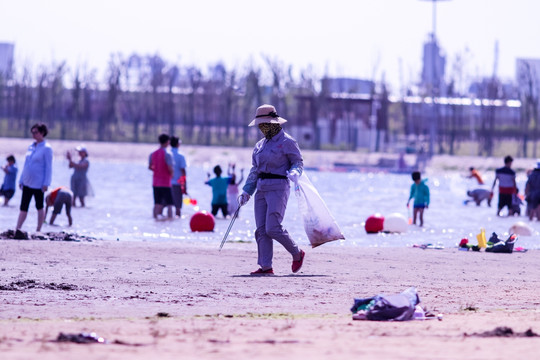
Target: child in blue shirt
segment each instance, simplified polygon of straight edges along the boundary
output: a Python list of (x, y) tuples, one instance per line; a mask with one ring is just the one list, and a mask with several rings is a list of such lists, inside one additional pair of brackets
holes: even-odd
[(204, 183), (212, 187), (212, 191), (213, 195), (212, 200), (212, 213), (215, 217), (220, 209), (221, 209), (223, 216), (226, 217), (228, 216), (227, 188), (230, 183), (231, 179), (230, 177), (221, 177), (222, 171), (221, 167), (218, 165), (214, 167), (215, 178), (210, 179), (210, 174), (208, 174), (208, 180)]
[(419, 217), (420, 225), (418, 226), (423, 226), (423, 215), (424, 209), (428, 208), (430, 200), (430, 194), (428, 186), (424, 183), (428, 180), (427, 179), (421, 180), (421, 176), (420, 172), (416, 171), (412, 173), (412, 179), (414, 182), (411, 186), (409, 199), (407, 202), (407, 207), (409, 207), (410, 200), (414, 198), (413, 209), (413, 224), (417, 225), (416, 224), (417, 215)]
[(4, 181), (0, 189), (0, 196), (4, 196), (4, 206), (7, 206), (9, 201), (13, 196), (15, 192), (16, 188), (16, 178), (18, 169), (15, 163), (16, 161), (14, 155), (10, 155), (6, 158), (7, 164), (1, 168), (5, 174)]

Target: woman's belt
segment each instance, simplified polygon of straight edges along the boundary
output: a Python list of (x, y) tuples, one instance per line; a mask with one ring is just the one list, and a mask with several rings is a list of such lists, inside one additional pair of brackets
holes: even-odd
[(270, 173), (264, 173), (264, 172), (258, 174), (258, 178), (263, 179), (287, 179), (287, 177), (283, 175), (274, 174)]

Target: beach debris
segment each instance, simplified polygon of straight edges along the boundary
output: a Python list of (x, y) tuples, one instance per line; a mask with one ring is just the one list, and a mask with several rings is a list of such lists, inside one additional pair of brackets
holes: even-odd
[(462, 309), (465, 311), (470, 311), (475, 312), (479, 311), (479, 308), (478, 307), (471, 304), (467, 304), (465, 308)]
[(368, 298), (355, 298), (353, 306), (351, 309), (353, 320), (397, 321), (438, 319), (442, 321), (442, 314), (436, 314), (426, 310), (419, 305), (420, 300), (415, 287), (411, 287), (398, 294), (392, 295), (385, 295), (381, 294)]
[(56, 339), (52, 342), (69, 342), (79, 344), (109, 344), (131, 346), (144, 346), (149, 344), (131, 343), (120, 340), (109, 341), (93, 332), (67, 333), (60, 332)]
[(169, 313), (165, 312), (159, 312), (155, 315), (158, 317), (162, 318), (171, 317), (171, 315)]
[(208, 339), (208, 342), (218, 344), (229, 344), (230, 342), (230, 340), (226, 339), (227, 340), (217, 339), (211, 338), (213, 339)]
[[(29, 239), (28, 234), (27, 232), (17, 229), (13, 234), (13, 239), (22, 240), (27, 240)], [(7, 230), (12, 232), (14, 232), (11, 230)]]
[[(488, 242), (488, 247), (484, 250), (487, 252), (500, 253), (512, 253), (513, 251), (514, 245), (517, 240), (517, 235), (512, 233), (506, 241), (500, 240), (495, 232), (494, 232)], [(490, 242), (492, 246), (489, 246)]]
[(444, 245), (440, 242), (439, 241), (436, 245), (430, 243), (422, 244), (413, 244), (412, 248), (419, 248), (424, 250), (427, 249), (435, 249), (440, 250), (444, 249)]
[(518, 247), (514, 248), (514, 245), (518, 238), (516, 234), (511, 234), (506, 241), (499, 239), (497, 234), (493, 232), (489, 240), (485, 242), (485, 234), (482, 233), (477, 236), (478, 241), (478, 245), (469, 244), (468, 239), (462, 239), (458, 246), (459, 250), (469, 251), (469, 249), (473, 251), (479, 251), (483, 248), (485, 248), (485, 252), (502, 253), (522, 252), (526, 252), (528, 250), (522, 247)]
[(480, 246), (471, 244), (470, 245), (468, 239), (464, 238), (462, 238), (458, 246), (458, 249), (464, 251), (472, 250), (473, 251), (480, 251)]
[(496, 327), (495, 329), (487, 331), (480, 333), (474, 333), (470, 334), (464, 333), (464, 336), (487, 337), (536, 337), (540, 336), (540, 335), (536, 333), (530, 328), (524, 332), (520, 333), (521, 332), (514, 332), (512, 328), (504, 326)]
[(273, 345), (278, 344), (297, 344), (301, 342), (298, 340), (280, 340), (270, 339), (266, 339), (264, 340), (258, 340), (250, 341), (247, 343), (262, 344), (269, 344)]
[(7, 231), (0, 233), (0, 239), (28, 240), (38, 240), (61, 241), (76, 241), (74, 242), (88, 241), (90, 242), (96, 240), (96, 238), (88, 236), (78, 234), (74, 233), (60, 232), (52, 232), (42, 233), (40, 232), (30, 235), (27, 232), (19, 230), (7, 230)]
[(55, 283), (41, 283), (35, 280), (28, 279), (30, 280), (21, 280), (14, 282), (9, 283), (11, 284), (5, 285), (0, 285), (0, 290), (9, 291), (23, 291), (29, 289), (38, 289), (61, 290), (70, 291), (80, 289), (77, 285), (62, 283), (57, 284)]
[(93, 343), (108, 344), (107, 340), (99, 336), (94, 332), (89, 333), (85, 332), (77, 333), (76, 334), (72, 333), (64, 333), (60, 332), (55, 342), (71, 342), (79, 344), (95, 344)]

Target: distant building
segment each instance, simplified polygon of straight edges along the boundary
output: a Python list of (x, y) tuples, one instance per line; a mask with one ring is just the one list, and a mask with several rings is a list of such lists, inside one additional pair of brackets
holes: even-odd
[(429, 93), (432, 88), (435, 95), (444, 95), (445, 88), (444, 84), (446, 57), (442, 55), (441, 50), (435, 39), (431, 33), (429, 41), (425, 42), (423, 48), (423, 66), (421, 84)]
[[(376, 131), (376, 116), (372, 116), (376, 110), (372, 107), (375, 83), (373, 81), (351, 78), (323, 78), (321, 82), (321, 93), (325, 96), (297, 95), (298, 106), (296, 124), (289, 129), (302, 146), (318, 148), (332, 147), (353, 150), (370, 147), (374, 141), (370, 131)], [(318, 107), (319, 102), (325, 106)]]
[(342, 93), (351, 94), (361, 94), (370, 95), (373, 91), (375, 86), (374, 81), (351, 78), (324, 78), (321, 80), (322, 92), (328, 94), (338, 94)]
[(11, 76), (12, 69), (13, 65), (14, 53), (14, 44), (10, 43), (0, 43), (0, 74), (3, 76)]
[[(507, 82), (503, 83), (498, 79), (494, 79), (491, 77), (486, 77), (476, 81), (470, 83), (468, 90), (468, 96), (475, 98), (489, 98), (512, 99), (519, 99), (519, 93), (518, 89), (514, 83)], [(489, 93), (490, 86), (495, 86), (495, 91)]]

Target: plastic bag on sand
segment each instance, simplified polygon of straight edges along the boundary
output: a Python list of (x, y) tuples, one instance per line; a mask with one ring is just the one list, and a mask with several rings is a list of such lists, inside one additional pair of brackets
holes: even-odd
[(295, 189), (295, 194), (298, 201), (299, 210), (303, 217), (305, 232), (313, 248), (328, 242), (341, 239), (345, 239), (335, 220), (317, 191), (305, 173), (299, 176), (298, 185)]

